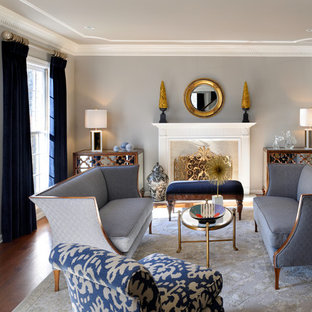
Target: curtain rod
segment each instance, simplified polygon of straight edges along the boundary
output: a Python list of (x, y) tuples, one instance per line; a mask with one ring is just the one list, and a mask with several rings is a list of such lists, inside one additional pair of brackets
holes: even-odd
[(61, 52), (56, 50), (52, 50), (39, 45), (33, 43), (29, 43), (29, 40), (8, 31), (3, 31), (1, 35), (3, 40), (8, 41), (13, 41), (21, 43), (28, 46), (28, 45), (33, 46), (46, 51), (53, 56), (58, 57), (65, 59), (67, 58), (67, 54)]

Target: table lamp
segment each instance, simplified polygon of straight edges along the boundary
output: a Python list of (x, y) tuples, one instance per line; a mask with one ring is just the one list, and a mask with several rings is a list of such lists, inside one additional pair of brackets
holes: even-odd
[(301, 108), (300, 111), (300, 126), (305, 127), (305, 148), (312, 148), (312, 108)]
[(100, 129), (107, 128), (107, 110), (97, 109), (87, 109), (89, 110), (85, 110), (85, 128), (94, 129), (90, 131), (90, 135), (91, 147), (92, 152), (101, 152), (102, 150), (102, 130), (98, 130)]

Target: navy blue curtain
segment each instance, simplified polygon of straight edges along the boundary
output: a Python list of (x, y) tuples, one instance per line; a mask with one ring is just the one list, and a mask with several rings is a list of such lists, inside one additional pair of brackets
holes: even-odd
[(2, 183), (2, 219), (1, 217), (3, 241), (8, 242), (16, 238), (29, 233), (36, 229), (36, 217), (34, 204), (30, 202), (28, 197), (33, 194), (33, 177), (31, 148), (30, 125), (26, 60), (28, 52), (28, 47), (20, 43), (2, 41), (3, 85), (3, 160)]
[(67, 123), (66, 100), (66, 82), (65, 69), (67, 61), (62, 58), (51, 56), (50, 73), (50, 142), (49, 185), (52, 185), (61, 181), (67, 178)]

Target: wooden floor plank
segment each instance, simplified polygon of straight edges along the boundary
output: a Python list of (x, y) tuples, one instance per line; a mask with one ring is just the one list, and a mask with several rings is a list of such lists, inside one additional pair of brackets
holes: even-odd
[(48, 258), (51, 248), (51, 240), (50, 229), (46, 217), (38, 221), (38, 229), (33, 233), (17, 239), (12, 242), (0, 244), (0, 311), (12, 311), (33, 289), (37, 287), (40, 283), (52, 270)]

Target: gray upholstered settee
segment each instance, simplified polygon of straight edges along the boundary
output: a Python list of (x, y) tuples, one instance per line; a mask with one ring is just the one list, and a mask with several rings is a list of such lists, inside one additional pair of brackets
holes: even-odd
[(281, 267), (295, 266), (312, 265), (312, 167), (309, 165), (291, 164), (269, 164), (269, 187), (266, 196), (254, 198), (254, 207), (255, 229), (259, 228), (264, 243), (275, 270), (275, 289), (279, 289), (279, 275)]
[[(152, 199), (140, 197), (137, 186), (138, 176), (138, 166), (116, 166), (112, 167), (97, 167), (59, 183), (45, 191), (29, 198), (45, 213), (51, 227), (53, 247), (60, 243), (77, 243), (91, 246), (115, 252), (131, 257), (135, 251), (152, 220), (152, 212), (153, 206)], [(58, 286), (56, 281), (56, 291)]]

